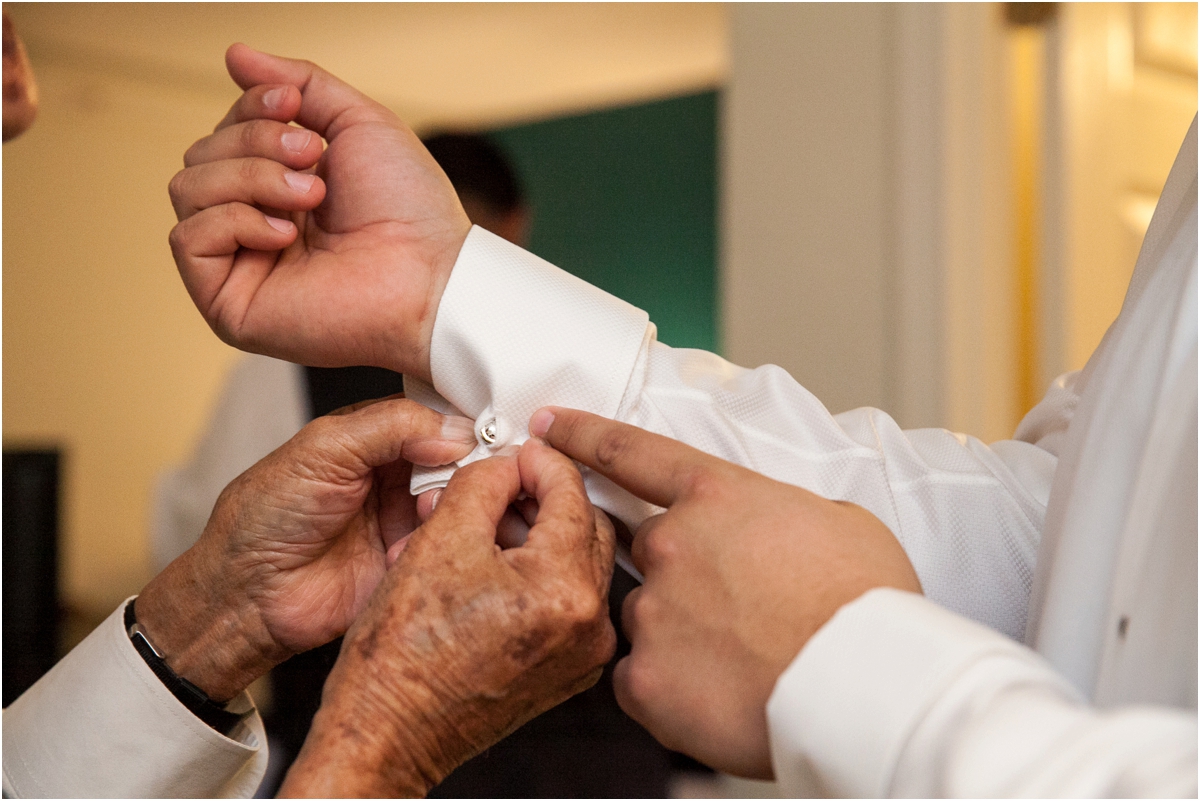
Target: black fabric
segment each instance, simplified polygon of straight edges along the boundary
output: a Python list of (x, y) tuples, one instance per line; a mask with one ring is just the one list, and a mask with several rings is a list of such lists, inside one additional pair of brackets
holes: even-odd
[[(617, 660), (629, 652), (630, 645), (620, 632), (620, 611), (626, 595), (637, 585), (633, 579), (617, 567), (609, 595), (610, 616), (618, 633), (618, 650), (596, 685), (526, 724), (499, 743), (463, 765), (429, 794), (432, 798), (587, 797), (638, 798), (665, 797), (674, 760), (679, 757), (663, 747), (618, 707), (612, 685), (612, 672)], [(288, 766), (298, 753), (319, 705), (321, 688), (341, 649), (339, 640), (286, 661), (272, 672), (272, 709), (264, 719), (274, 752), (272, 760)], [(318, 415), (369, 398), (385, 396), (401, 390), (400, 376), (377, 368), (306, 369), (311, 409)], [(261, 787), (259, 795), (274, 795), (278, 787)], [(286, 769), (279, 771), (279, 782)]]
[(3, 706), (9, 705), (54, 665), (58, 657), (59, 624), (58, 581), (59, 481), (62, 456), (58, 449), (5, 449), (3, 453), (2, 570), (3, 602), (2, 651), (3, 673)]
[(403, 379), (401, 374), (383, 368), (357, 366), (359, 367), (329, 368), (304, 367), (309, 404), (310, 418), (320, 417), (340, 408), (365, 400), (386, 397), (403, 391)]

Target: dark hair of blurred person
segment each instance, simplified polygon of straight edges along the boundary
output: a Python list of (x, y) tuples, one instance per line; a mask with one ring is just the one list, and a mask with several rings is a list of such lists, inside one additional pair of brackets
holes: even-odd
[(454, 187), (470, 221), (515, 244), (524, 246), (527, 235), (528, 215), (523, 191), (519, 180), (506, 157), (496, 145), (486, 137), (478, 134), (441, 132), (423, 139), (423, 143), (444, 171)]

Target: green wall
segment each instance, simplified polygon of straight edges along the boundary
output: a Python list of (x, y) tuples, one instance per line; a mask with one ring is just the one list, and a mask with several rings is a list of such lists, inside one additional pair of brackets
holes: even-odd
[(659, 339), (673, 346), (717, 350), (716, 299), (716, 134), (718, 94), (706, 93), (496, 130), (491, 135), (515, 162), (533, 211), (530, 251), (647, 311), (659, 330)]

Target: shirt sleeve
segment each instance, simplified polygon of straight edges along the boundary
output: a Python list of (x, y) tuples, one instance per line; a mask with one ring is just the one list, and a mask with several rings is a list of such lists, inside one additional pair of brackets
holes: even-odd
[(268, 753), (264, 727), (249, 695), (244, 693), (228, 705), (231, 710), (245, 714), (242, 722), (227, 737), (217, 732), (183, 706), (148, 667), (131, 642), (123, 625), (124, 604), (34, 685), (7, 708), (3, 715), (3, 786), (5, 797), (252, 797), (266, 770)]
[(1073, 687), (1032, 650), (949, 612), (916, 595), (881, 588), (842, 608), (809, 642), (777, 682), (767, 708), (774, 768), (785, 796), (916, 797), (974, 796), (1195, 797), (1197, 790), (1197, 720), (1195, 714), (1152, 705), (1097, 709), (1084, 704)]
[[(418, 399), (430, 405), (445, 403), (476, 419), (478, 446), (459, 466), (526, 439), (529, 416), (544, 404), (583, 409), (675, 438), (706, 452), (826, 497), (858, 503), (876, 515), (895, 533), (913, 563), (928, 598), (1018, 639), (1023, 637), (1035, 559), (1059, 447), (1077, 401), (1074, 374), (1059, 379), (1010, 440), (988, 446), (974, 438), (938, 429), (904, 431), (884, 412), (867, 408), (834, 415), (778, 366), (743, 369), (705, 351), (671, 348), (658, 341), (646, 314), (477, 227), (465, 242), (439, 307), (430, 347), (434, 388), (422, 387)], [(585, 470), (585, 481), (593, 502), (633, 527), (658, 510)], [(414, 493), (444, 485), (453, 469), (416, 470), (412, 476)]]

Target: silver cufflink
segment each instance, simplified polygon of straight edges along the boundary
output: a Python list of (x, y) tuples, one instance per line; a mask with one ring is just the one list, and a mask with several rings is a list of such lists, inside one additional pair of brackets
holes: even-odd
[(498, 430), (495, 419), (492, 419), (480, 428), (479, 433), (481, 438), (485, 443), (490, 445), (496, 442)]

